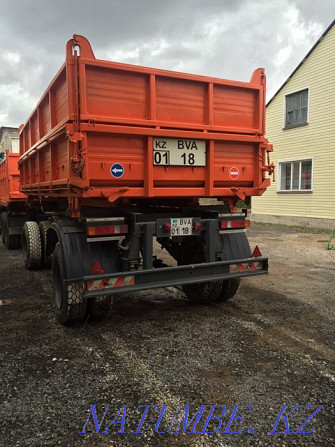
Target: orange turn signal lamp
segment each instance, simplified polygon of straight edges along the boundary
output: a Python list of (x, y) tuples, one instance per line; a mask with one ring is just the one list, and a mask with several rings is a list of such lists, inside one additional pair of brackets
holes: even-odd
[(250, 220), (248, 219), (241, 219), (243, 220), (237, 219), (239, 220), (224, 220), (220, 221), (220, 228), (221, 230), (228, 229), (238, 229), (243, 228), (250, 227)]
[(119, 224), (117, 225), (91, 225), (87, 227), (87, 235), (90, 236), (107, 236), (112, 235), (127, 234), (128, 232), (128, 225), (126, 224)]

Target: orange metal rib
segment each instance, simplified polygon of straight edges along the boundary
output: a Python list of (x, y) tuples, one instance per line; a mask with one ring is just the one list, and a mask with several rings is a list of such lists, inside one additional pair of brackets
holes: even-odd
[[(270, 182), (264, 176), (272, 169), (267, 165), (266, 152), (272, 149), (264, 136), (265, 98), (265, 77), (263, 68), (255, 70), (249, 83), (214, 78), (104, 61), (96, 59), (88, 41), (83, 36), (76, 36), (67, 43), (66, 60), (49, 86), (20, 132), (20, 162), (21, 190), (32, 196), (46, 195), (52, 197), (78, 197), (80, 205), (96, 200), (105, 200), (107, 205), (121, 198), (157, 198), (182, 197), (195, 199), (201, 197), (239, 198), (262, 194)], [(158, 166), (153, 164), (153, 137), (198, 140), (206, 141), (206, 167), (196, 166)], [(111, 176), (111, 166), (116, 163), (121, 164), (125, 172), (119, 179)], [(233, 178), (229, 174), (232, 168), (239, 173)]]

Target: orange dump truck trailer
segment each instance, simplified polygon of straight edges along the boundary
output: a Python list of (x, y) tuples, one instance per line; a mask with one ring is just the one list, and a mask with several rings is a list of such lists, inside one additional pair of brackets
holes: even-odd
[(20, 247), (22, 228), (26, 217), (25, 204), (26, 197), (19, 189), (19, 172), (18, 168), (19, 154), (6, 151), (5, 157), (0, 163), (0, 201), (1, 229), (2, 241), (8, 249), (14, 249)]
[[(96, 59), (89, 43), (84, 37), (75, 35), (66, 45), (66, 60), (20, 131), (20, 171), (21, 191), (27, 195), (31, 207), (36, 208), (39, 219), (26, 222), (23, 229), (23, 255), (26, 268), (35, 268), (52, 260), (53, 294), (57, 318), (63, 325), (79, 321), (88, 316), (100, 319), (109, 311), (113, 294), (181, 284), (188, 298), (199, 303), (225, 301), (236, 293), (241, 277), (267, 273), (268, 261), (258, 251), (251, 253), (245, 230), (248, 222), (244, 213), (234, 213), (237, 200), (241, 199), (249, 203), (251, 196), (262, 194), (271, 182), (267, 175), (274, 171), (267, 154), (273, 149), (265, 137), (265, 76), (262, 68), (254, 72), (249, 83), (232, 81), (110, 62)], [(170, 266), (153, 253), (154, 238), (176, 261)], [(214, 204), (202, 205), (199, 198), (210, 198)], [(54, 212), (43, 221), (45, 206)]]

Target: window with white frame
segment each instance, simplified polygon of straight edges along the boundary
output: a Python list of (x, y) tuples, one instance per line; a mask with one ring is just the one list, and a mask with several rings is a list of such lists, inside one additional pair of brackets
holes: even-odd
[(285, 129), (296, 127), (308, 124), (308, 88), (300, 91), (286, 95), (285, 98)]
[(279, 192), (290, 192), (304, 191), (304, 192), (312, 190), (312, 159), (304, 159), (306, 160), (301, 160), (285, 162), (279, 162)]

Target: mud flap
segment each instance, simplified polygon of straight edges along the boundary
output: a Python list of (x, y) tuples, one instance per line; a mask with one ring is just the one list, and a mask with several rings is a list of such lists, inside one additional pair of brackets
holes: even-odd
[(240, 233), (222, 234), (221, 239), (223, 246), (223, 260), (233, 260), (240, 259), (251, 258), (251, 251), (247, 236), (245, 232)]
[(105, 241), (101, 243), (88, 243), (85, 229), (81, 226), (61, 221), (52, 224), (48, 232), (48, 240), (50, 229), (57, 233), (58, 241), (59, 241), (62, 254), (64, 274), (64, 280), (82, 281), (83, 277), (91, 274), (98, 269), (100, 273), (113, 273), (121, 270), (120, 260), (116, 241)]

